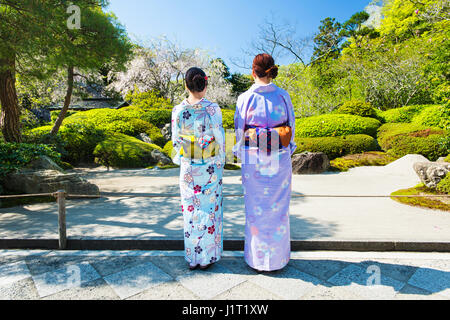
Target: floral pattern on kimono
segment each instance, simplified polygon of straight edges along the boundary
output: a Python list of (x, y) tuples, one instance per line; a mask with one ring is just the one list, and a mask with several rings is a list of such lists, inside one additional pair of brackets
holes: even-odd
[[(271, 83), (267, 85), (254, 85), (238, 98), (235, 120), (235, 126), (237, 142), (233, 149), (234, 154), (242, 160), (242, 177), (245, 201), (246, 222), (245, 231), (245, 260), (250, 267), (264, 271), (270, 271), (282, 269), (290, 260), (290, 236), (289, 209), (291, 194), (292, 169), (291, 156), (297, 148), (294, 141), (295, 131), (295, 117), (293, 107), (288, 93)], [(289, 147), (272, 148), (270, 153), (255, 146), (245, 146), (244, 138), (246, 126), (261, 128), (275, 128), (285, 123), (289, 124), (293, 132)]]
[[(186, 100), (174, 108), (172, 114), (172, 140), (175, 153), (174, 162), (180, 165), (180, 179), (181, 209), (184, 221), (185, 258), (191, 266), (200, 265), (204, 266), (218, 261), (221, 257), (223, 250), (223, 198), (222, 194), (223, 184), (223, 169), (225, 161), (225, 135), (222, 123), (222, 114), (219, 106), (204, 99), (194, 106), (189, 105)], [(217, 151), (215, 155), (206, 159), (192, 159), (186, 158), (181, 154), (182, 142), (180, 134), (194, 135), (201, 145), (208, 144), (214, 140), (217, 145)]]

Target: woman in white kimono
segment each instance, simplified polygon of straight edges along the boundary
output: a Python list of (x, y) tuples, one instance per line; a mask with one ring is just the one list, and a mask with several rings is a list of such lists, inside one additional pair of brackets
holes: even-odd
[(190, 270), (199, 267), (204, 270), (220, 259), (223, 249), (223, 209), (222, 184), (223, 170), (225, 163), (225, 136), (222, 121), (222, 115), (220, 107), (204, 98), (207, 88), (208, 79), (205, 73), (200, 68), (190, 68), (186, 74), (186, 86), (190, 96), (172, 110), (172, 140), (174, 148), (174, 162), (180, 165), (180, 187), (182, 202), (181, 208), (184, 220), (185, 258), (189, 264)]

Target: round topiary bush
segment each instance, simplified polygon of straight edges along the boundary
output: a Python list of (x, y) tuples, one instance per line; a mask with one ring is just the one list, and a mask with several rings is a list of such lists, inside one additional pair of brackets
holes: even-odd
[(372, 137), (367, 135), (346, 135), (348, 136), (332, 137), (300, 138), (296, 136), (295, 141), (298, 147), (295, 153), (301, 153), (306, 151), (313, 152), (321, 152), (326, 153), (330, 160), (350, 154), (355, 154), (370, 151), (375, 151), (380, 150), (376, 140)]
[(334, 137), (358, 134), (363, 134), (375, 137), (378, 129), (381, 125), (381, 122), (376, 119), (352, 115), (340, 114), (328, 114), (326, 115), (322, 115), (299, 119), (296, 122), (296, 137), (310, 138), (317, 137)]
[(411, 106), (407, 106), (399, 108), (392, 109), (382, 112), (378, 112), (378, 117), (382, 122), (387, 123), (407, 123), (411, 122), (413, 118), (421, 112), (427, 106), (421, 105), (413, 105)]
[(449, 124), (450, 120), (450, 107), (442, 105), (436, 105), (432, 106), (429, 106), (425, 108), (417, 115), (411, 121), (416, 124), (431, 127), (447, 128)]
[(233, 129), (234, 131), (234, 120), (235, 112), (234, 110), (222, 109), (222, 114), (223, 126), (225, 130), (228, 129)]
[(448, 154), (448, 149), (445, 143), (442, 142), (446, 135), (446, 131), (439, 128), (429, 128), (412, 123), (401, 123), (397, 124), (386, 124), (379, 128), (378, 141), (383, 150), (395, 157), (402, 157), (409, 154), (420, 154), (428, 158), (429, 160), (434, 161), (440, 157)]
[(98, 144), (94, 150), (95, 162), (109, 167), (120, 168), (145, 168), (156, 164), (156, 161), (152, 155), (152, 151), (156, 150), (163, 151), (159, 146), (143, 142), (136, 138), (119, 133), (115, 133), (109, 135), (106, 139)]
[(165, 145), (163, 149), (163, 152), (173, 160), (173, 159), (175, 155), (176, 154), (172, 154), (173, 150), (173, 143), (172, 141), (168, 141)]
[(348, 100), (350, 101), (346, 101), (343, 105), (338, 108), (337, 113), (342, 114), (346, 114), (355, 115), (363, 117), (369, 117), (376, 118), (377, 114), (375, 110), (371, 105), (372, 104), (359, 100)]
[(167, 123), (171, 123), (172, 111), (167, 109), (153, 109), (145, 112), (140, 118), (142, 120), (146, 121), (159, 128), (163, 128)]

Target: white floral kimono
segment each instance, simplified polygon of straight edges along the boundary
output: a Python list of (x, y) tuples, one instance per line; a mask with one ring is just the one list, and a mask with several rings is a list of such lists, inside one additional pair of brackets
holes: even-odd
[[(180, 188), (182, 203), (181, 208), (184, 220), (185, 258), (192, 267), (198, 265), (205, 266), (220, 259), (223, 249), (223, 208), (222, 185), (223, 169), (225, 162), (225, 135), (222, 123), (222, 114), (219, 106), (203, 98), (198, 104), (192, 106), (185, 100), (174, 108), (172, 114), (172, 140), (174, 148), (174, 162), (180, 165)], [(199, 145), (215, 142), (215, 154), (204, 159), (192, 159), (184, 154), (183, 139), (185, 135), (194, 136)]]

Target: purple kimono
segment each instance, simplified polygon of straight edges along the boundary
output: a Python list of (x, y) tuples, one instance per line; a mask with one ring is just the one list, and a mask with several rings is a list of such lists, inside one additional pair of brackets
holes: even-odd
[[(250, 267), (263, 271), (279, 270), (286, 266), (290, 258), (290, 236), (289, 209), (291, 193), (292, 167), (291, 156), (297, 148), (294, 141), (295, 131), (295, 116), (289, 93), (271, 83), (267, 85), (254, 85), (238, 98), (235, 120), (235, 126), (237, 143), (233, 149), (234, 154), (242, 160), (242, 177), (245, 200), (246, 219), (245, 236), (245, 260)], [(245, 131), (249, 128), (273, 128), (287, 123), (293, 129), (293, 134), (290, 144), (287, 148), (279, 145), (278, 137), (271, 145), (270, 152), (267, 147), (262, 147), (263, 143), (245, 143)], [(261, 142), (263, 133), (259, 132), (259, 139)]]

